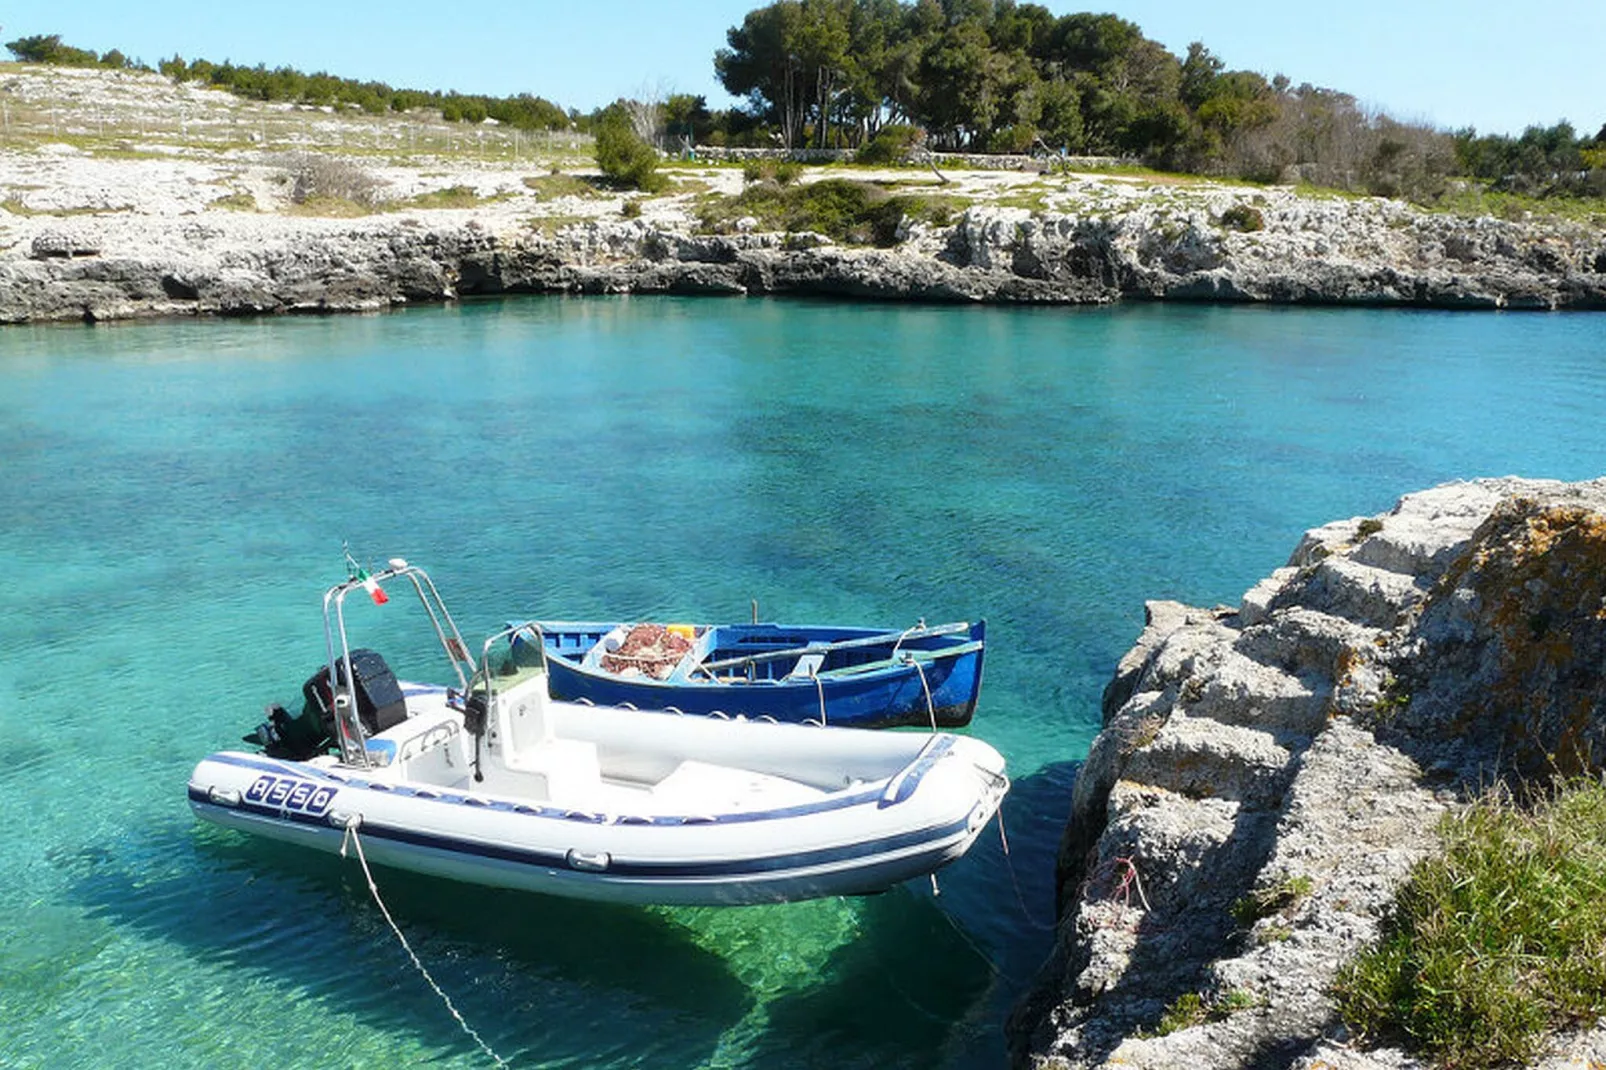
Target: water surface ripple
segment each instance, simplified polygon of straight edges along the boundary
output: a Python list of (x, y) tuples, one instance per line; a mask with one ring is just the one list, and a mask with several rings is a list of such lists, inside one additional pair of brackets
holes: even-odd
[[(1284, 559), (1306, 526), (1387, 508), (1400, 493), (1450, 479), (1507, 474), (1588, 479), (1606, 471), (1606, 320), (1599, 317), (1200, 307), (1009, 309), (637, 298), (527, 299), (355, 318), (153, 323), (93, 328), (5, 328), (0, 339), (0, 791), (7, 827), (0, 857), (0, 1064), (19, 1067), (477, 1065), (482, 1058), (405, 961), (350, 861), (309, 856), (192, 822), (183, 789), (193, 762), (254, 726), (263, 702), (293, 698), (322, 655), (318, 595), (338, 573), (342, 540), (371, 560), (399, 553), (430, 568), (469, 633), (488, 632), (509, 614), (739, 620), (756, 598), (766, 619), (888, 624), (984, 617), (990, 622), (986, 688), (974, 730), (1005, 752), (1017, 783), (1006, 807), (1009, 855), (992, 832), (932, 890), (920, 883), (870, 899), (733, 910), (632, 909), (483, 891), (381, 870), (386, 899), (431, 971), (490, 1045), (524, 1067), (989, 1067), (1002, 1063), (1002, 1019), (1047, 948), (1052, 862), (1076, 765), (1097, 727), (1100, 688), (1141, 626), (1144, 598), (1227, 604)], [(403, 669), (423, 653), (386, 610), (356, 624)]]

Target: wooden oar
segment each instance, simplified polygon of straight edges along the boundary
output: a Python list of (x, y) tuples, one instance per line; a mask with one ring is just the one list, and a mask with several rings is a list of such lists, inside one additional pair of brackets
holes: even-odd
[(906, 631), (892, 631), (864, 637), (827, 643), (812, 643), (805, 646), (750, 654), (697, 665), (693, 671), (712, 672), (721, 669), (789, 657), (796, 657), (811, 653), (822, 653), (880, 644), (947, 635), (967, 631), (971, 626), (968, 621), (937, 626), (912, 628)]

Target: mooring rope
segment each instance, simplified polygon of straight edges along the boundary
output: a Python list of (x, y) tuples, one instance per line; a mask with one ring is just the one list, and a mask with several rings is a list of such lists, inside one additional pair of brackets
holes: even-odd
[(1045, 924), (1035, 917), (1026, 902), (1013, 864), (1006, 832), (1002, 804), (996, 812), (1000, 836), (1002, 851), (1018, 903), (1023, 915), (1030, 925), (1041, 930), (1052, 931), (1057, 927), (1052, 924)]
[(348, 842), (356, 847), (357, 856), (372, 896), (387, 923), (416, 968), (429, 986), (441, 1000), (462, 1029), (487, 1056), (500, 1068), (510, 1065), (496, 1053), (466, 1021), (445, 992), (437, 983), (413, 950), (383, 901), (369, 867), (357, 829), (360, 819), (353, 819), (346, 824), (340, 854), (344, 859)]
[(817, 673), (810, 673), (816, 685), (818, 696), (820, 712), (820, 722), (822, 726), (828, 725), (825, 698), (823, 690), (823, 683)]
[(928, 711), (929, 718), (932, 732), (936, 732), (938, 728), (935, 718), (934, 704), (928, 682), (921, 665), (911, 654), (904, 655), (916, 669), (921, 681)]

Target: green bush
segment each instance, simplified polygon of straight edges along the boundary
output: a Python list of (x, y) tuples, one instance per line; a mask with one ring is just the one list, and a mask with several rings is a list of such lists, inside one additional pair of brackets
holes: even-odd
[(756, 218), (762, 228), (793, 233), (805, 231), (819, 232), (837, 241), (858, 244), (893, 245), (898, 227), (905, 217), (942, 224), (950, 218), (955, 204), (947, 198), (892, 195), (873, 183), (837, 178), (785, 188), (774, 182), (753, 183), (737, 196), (707, 201), (700, 210), (704, 228), (717, 231), (732, 220), (746, 216)]
[(905, 124), (889, 124), (881, 128), (873, 138), (855, 153), (855, 162), (867, 164), (894, 164), (906, 162), (923, 140), (924, 132), (918, 127)]
[(656, 193), (667, 187), (668, 179), (656, 171), (659, 160), (657, 151), (638, 137), (622, 117), (607, 119), (599, 125), (595, 135), (595, 156), (603, 175), (616, 186)]
[(1222, 226), (1245, 233), (1259, 231), (1264, 228), (1264, 217), (1258, 209), (1244, 204), (1236, 204), (1224, 211), (1220, 220)]
[(1595, 780), (1559, 785), (1552, 797), (1531, 808), (1518, 807), (1507, 794), (1491, 795), (1441, 825), (1444, 853), (1419, 865), (1399, 897), (1396, 914), (1380, 941), (1339, 972), (1334, 991), (1344, 1019), (1359, 1036), (1400, 1042), (1451, 1067), (1480, 1068), (1532, 1062), (1548, 1031), (1593, 1022), (1606, 1012), (1606, 816), (1606, 786)]

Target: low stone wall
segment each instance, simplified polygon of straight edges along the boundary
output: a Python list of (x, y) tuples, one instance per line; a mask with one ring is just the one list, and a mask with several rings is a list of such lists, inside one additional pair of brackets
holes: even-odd
[[(937, 152), (919, 154), (909, 162), (922, 167), (929, 162), (937, 166), (977, 170), (1044, 171), (1056, 169), (1099, 170), (1139, 164), (1138, 159), (1098, 156), (1035, 156), (1016, 154), (974, 154)], [(697, 159), (725, 162), (743, 162), (765, 160), (787, 160), (802, 163), (853, 163), (857, 151), (849, 149), (773, 148), (741, 148), (718, 146), (696, 146), (693, 151)]]

